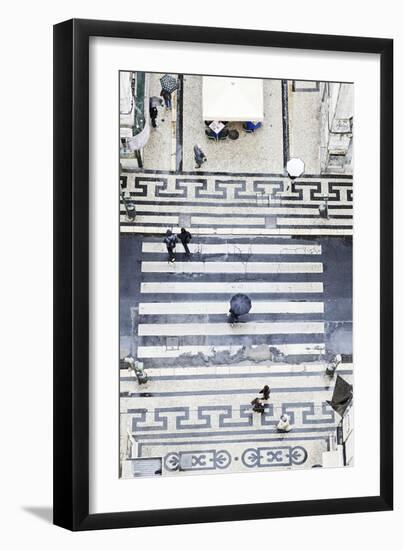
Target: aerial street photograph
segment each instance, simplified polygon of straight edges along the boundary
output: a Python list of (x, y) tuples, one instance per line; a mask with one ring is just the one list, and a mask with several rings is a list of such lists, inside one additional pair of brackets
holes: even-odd
[(353, 135), (354, 83), (345, 82), (304, 81), (209, 75), (163, 73), (149, 73), (123, 68), (116, 77), (119, 81), (119, 181), (115, 181), (119, 209), (120, 356), (112, 367), (119, 377), (120, 399), (119, 421), (120, 439), (116, 454), (121, 478), (264, 472), (354, 466), (353, 349)]

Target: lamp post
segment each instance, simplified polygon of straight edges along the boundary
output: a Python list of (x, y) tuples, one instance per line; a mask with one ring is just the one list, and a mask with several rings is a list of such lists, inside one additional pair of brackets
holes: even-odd
[(319, 205), (319, 213), (320, 217), (325, 219), (329, 219), (328, 204), (329, 196), (324, 196), (323, 198), (324, 202)]

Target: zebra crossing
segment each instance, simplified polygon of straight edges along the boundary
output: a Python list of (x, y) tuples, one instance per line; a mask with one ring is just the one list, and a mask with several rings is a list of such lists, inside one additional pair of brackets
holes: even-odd
[[(138, 303), (130, 309), (133, 328), (132, 354), (143, 363), (148, 375), (148, 383), (140, 385), (125, 367), (120, 372), (121, 412), (125, 432), (130, 436), (132, 458), (160, 458), (162, 475), (188, 475), (196, 473), (244, 472), (286, 468), (306, 468), (321, 465), (322, 452), (326, 451), (338, 421), (327, 401), (331, 398), (334, 381), (326, 375), (325, 314), (322, 250), (321, 240), (272, 235), (250, 237), (247, 230), (240, 236), (198, 235), (191, 226), (193, 237), (190, 247), (191, 257), (187, 258), (178, 243), (175, 264), (169, 264), (165, 247), (159, 236), (135, 233), (131, 236), (140, 252), (139, 264)], [(252, 301), (251, 312), (237, 323), (229, 324), (227, 317), (230, 297), (237, 292), (247, 293)], [(271, 387), (271, 394), (262, 414), (253, 412), (250, 402), (266, 383)], [(282, 435), (275, 429), (281, 414), (289, 414), (292, 431)], [(348, 380), (352, 380), (352, 364), (344, 362), (338, 371)]]

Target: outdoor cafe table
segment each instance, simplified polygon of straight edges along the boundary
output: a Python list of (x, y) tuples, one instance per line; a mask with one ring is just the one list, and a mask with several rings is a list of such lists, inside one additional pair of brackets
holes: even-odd
[(213, 120), (209, 126), (209, 127), (217, 136), (225, 126), (222, 122)]

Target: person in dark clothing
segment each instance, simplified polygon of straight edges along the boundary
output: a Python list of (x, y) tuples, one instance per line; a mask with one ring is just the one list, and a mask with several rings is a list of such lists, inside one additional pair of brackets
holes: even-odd
[(264, 406), (261, 402), (259, 398), (255, 398), (251, 403), (253, 412), (257, 412), (263, 414), (264, 412)]
[(162, 89), (160, 93), (160, 96), (162, 96), (164, 100), (165, 104), (165, 106), (167, 109), (171, 109), (172, 107), (172, 97), (171, 92), (167, 91), (169, 90)]
[(192, 237), (192, 236), (189, 231), (188, 232), (185, 228), (181, 228), (181, 231), (178, 237), (182, 244), (185, 250), (186, 255), (190, 257), (190, 251), (188, 245), (189, 244)]
[(157, 126), (156, 120), (158, 115), (158, 111), (157, 107), (153, 106), (150, 106), (150, 116), (153, 129), (154, 128), (158, 127)]
[(268, 400), (270, 396), (270, 387), (267, 385), (265, 385), (259, 393), (259, 394), (263, 394), (263, 398), (264, 400)]
[(150, 111), (150, 115), (152, 127), (155, 128), (157, 127), (157, 123), (158, 109), (157, 110), (158, 101), (161, 101), (158, 97), (154, 96), (150, 97), (150, 101), (149, 105)]
[(239, 315), (238, 315), (230, 308), (228, 316), (228, 322), (231, 324), (237, 323), (239, 319)]
[(206, 161), (207, 161), (207, 158), (204, 153), (198, 145), (196, 144), (194, 147), (194, 155), (196, 166), (196, 168), (200, 168), (202, 164)]
[(176, 235), (174, 235), (170, 229), (168, 229), (165, 236), (164, 241), (166, 245), (169, 257), (169, 261), (173, 263), (174, 261), (175, 263), (175, 249), (177, 241), (177, 239)]

